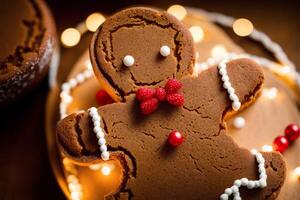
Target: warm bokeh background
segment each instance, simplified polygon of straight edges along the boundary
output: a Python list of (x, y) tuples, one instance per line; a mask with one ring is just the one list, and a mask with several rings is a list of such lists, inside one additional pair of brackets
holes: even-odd
[[(56, 182), (50, 168), (48, 160), (44, 134), (44, 119), (45, 105), (48, 89), (47, 80), (44, 80), (40, 86), (28, 97), (21, 101), (16, 105), (1, 112), (0, 121), (0, 200), (28, 199), (32, 200), (39, 199), (65, 199)], [(59, 36), (62, 31), (69, 27), (74, 27), (86, 18), (91, 13), (96, 11), (108, 15), (122, 8), (134, 5), (150, 5), (166, 9), (173, 4), (179, 4), (198, 7), (211, 11), (221, 12), (236, 17), (244, 17), (249, 19), (254, 23), (255, 27), (265, 32), (270, 35), (272, 39), (280, 44), (293, 62), (300, 67), (300, 39), (299, 35), (300, 29), (300, 2), (295, 1), (281, 0), (266, 1), (260, 0), (250, 0), (246, 1), (236, 0), (232, 1), (228, 0), (219, 1), (215, 0), (200, 0), (172, 1), (163, 0), (147, 1), (120, 1), (114, 0), (110, 1), (82, 0), (47, 0), (55, 18)], [(77, 46), (69, 49), (61, 48), (61, 65), (64, 67), (70, 67), (87, 47), (91, 34), (86, 34)], [(232, 35), (237, 42), (244, 47), (251, 53), (270, 57), (260, 46), (248, 40), (239, 38)]]

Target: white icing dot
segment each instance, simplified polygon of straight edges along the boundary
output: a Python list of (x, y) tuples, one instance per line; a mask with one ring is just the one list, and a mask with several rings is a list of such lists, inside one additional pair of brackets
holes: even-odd
[(247, 185), (248, 190), (249, 189), (253, 189), (255, 185), (254, 181), (249, 181)]
[(104, 133), (101, 131), (100, 131), (96, 133), (96, 137), (99, 139), (104, 137)]
[(96, 134), (97, 133), (101, 131), (101, 128), (99, 126), (95, 126), (93, 130)]
[(234, 186), (235, 185), (238, 187), (240, 187), (242, 183), (241, 180), (235, 180), (234, 182)]
[(107, 152), (107, 146), (105, 145), (101, 145), (100, 148), (101, 152)]
[(160, 54), (165, 57), (169, 55), (170, 55), (171, 50), (170, 49), (167, 45), (165, 45), (161, 47), (160, 50)]
[(101, 158), (105, 161), (109, 159), (109, 152), (107, 151), (105, 151), (101, 153)]
[(232, 190), (231, 188), (227, 188), (226, 190), (225, 188), (225, 192), (229, 197), (231, 195), (233, 191)]
[(128, 67), (129, 67), (133, 66), (135, 61), (133, 56), (129, 55), (126, 55), (123, 59), (123, 64)]
[(233, 126), (238, 129), (240, 129), (244, 127), (246, 122), (245, 123), (245, 119), (242, 117), (236, 117), (233, 121)]
[(238, 111), (240, 109), (241, 105), (242, 104), (238, 101), (236, 101), (232, 103), (232, 107), (234, 111)]
[(98, 141), (98, 145), (101, 145), (99, 146), (104, 145), (105, 145), (106, 141), (104, 138), (100, 138)]
[(220, 196), (220, 200), (228, 200), (229, 198), (227, 194), (223, 194)]

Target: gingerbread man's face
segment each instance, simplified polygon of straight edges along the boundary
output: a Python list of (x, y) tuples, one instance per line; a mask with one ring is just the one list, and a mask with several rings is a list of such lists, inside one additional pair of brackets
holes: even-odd
[(95, 73), (101, 83), (109, 93), (113, 96), (115, 100), (122, 100), (135, 92), (140, 86), (154, 86), (163, 85), (168, 78), (180, 78), (192, 72), (194, 61), (194, 51), (192, 38), (187, 29), (172, 16), (165, 12), (162, 12), (147, 8), (132, 8), (121, 11), (110, 18), (98, 29), (94, 36), (90, 48), (90, 53)]
[[(180, 92), (185, 98), (184, 104), (179, 107), (175, 107), (165, 102), (161, 103), (156, 111), (146, 116), (141, 114), (139, 104), (134, 95), (123, 94), (116, 86), (120, 86), (121, 76), (118, 83), (113, 81), (119, 78), (99, 80), (109, 85), (108, 88), (112, 87), (125, 102), (116, 103), (99, 107), (95, 112), (101, 116), (101, 127), (105, 132), (106, 142), (111, 159), (119, 161), (123, 168), (122, 183), (117, 191), (109, 197), (115, 199), (208, 199), (218, 199), (223, 192), (225, 188), (231, 187), (235, 180), (246, 178), (250, 180), (258, 180), (259, 176), (257, 163), (253, 155), (247, 150), (238, 146), (226, 132), (225, 116), (232, 111), (232, 98), (223, 87), (223, 81), (227, 79), (220, 76), (223, 72), (214, 67), (202, 73), (197, 77), (191, 77), (189, 73), (181, 72), (183, 66), (173, 71), (173, 63), (160, 69), (162, 74), (166, 74), (165, 79), (169, 79), (168, 67), (176, 74), (170, 76), (175, 77), (183, 84)], [(96, 136), (93, 129), (93, 121), (87, 112), (81, 112), (67, 117), (58, 123), (57, 129), (58, 143), (63, 154), (79, 164), (88, 164), (102, 162)], [(257, 95), (263, 83), (263, 72), (257, 64), (247, 59), (241, 59), (227, 62), (226, 71), (235, 94), (243, 107), (253, 101)], [(265, 161), (262, 165), (268, 177), (266, 187), (262, 189), (250, 190), (242, 188), (238, 191), (243, 199), (273, 199), (277, 196), (284, 181), (285, 173), (285, 165), (281, 156), (276, 153), (262, 153)], [(179, 130), (184, 138), (184, 142), (176, 147), (169, 145), (167, 141), (170, 131)], [(161, 12), (140, 8), (122, 12), (136, 13), (147, 16), (147, 18), (159, 20), (164, 14), (158, 15)], [(119, 64), (120, 70), (115, 69), (113, 73), (118, 74), (129, 69), (121, 67), (121, 61), (114, 61)], [(117, 56), (104, 58), (109, 61), (117, 58), (122, 60), (123, 53)], [(159, 84), (153, 83), (142, 84), (143, 87), (155, 87)], [(117, 20), (129, 22), (128, 15)], [(182, 38), (185, 38), (185, 30), (182, 26), (183, 32)], [(131, 83), (132, 89), (139, 86)], [(151, 73), (146, 75), (155, 78)], [(148, 68), (145, 64), (140, 68)], [(127, 43), (126, 51), (130, 49)], [(131, 54), (137, 53), (133, 49)], [(147, 25), (140, 27), (146, 29)], [(153, 33), (155, 38), (158, 33)], [(92, 51), (97, 47), (91, 47)], [(183, 56), (180, 60), (186, 60)], [(128, 84), (133, 80), (129, 79)], [(193, 59), (188, 59), (190, 63)]]

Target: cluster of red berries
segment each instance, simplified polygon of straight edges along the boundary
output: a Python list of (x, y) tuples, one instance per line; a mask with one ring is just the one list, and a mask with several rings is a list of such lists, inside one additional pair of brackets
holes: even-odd
[(150, 114), (156, 110), (159, 104), (159, 102), (167, 100), (166, 101), (170, 104), (176, 106), (182, 106), (184, 103), (184, 96), (181, 94), (177, 93), (182, 86), (182, 84), (175, 79), (169, 79), (166, 84), (164, 88), (160, 87), (155, 89), (151, 88), (139, 88), (136, 92), (136, 99), (141, 102), (140, 107), (142, 114), (146, 115)]
[(279, 136), (274, 139), (273, 144), (274, 147), (276, 151), (278, 151), (282, 153), (288, 148), (289, 144), (290, 144), (296, 140), (299, 137), (300, 133), (300, 127), (295, 124), (291, 124), (287, 126), (284, 132), (284, 134), (283, 136)]

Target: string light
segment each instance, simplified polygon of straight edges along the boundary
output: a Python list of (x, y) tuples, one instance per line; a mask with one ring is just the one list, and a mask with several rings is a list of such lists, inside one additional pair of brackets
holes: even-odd
[(247, 19), (243, 18), (242, 18), (235, 20), (233, 24), (233, 31), (239, 36), (244, 37), (250, 35), (253, 31), (254, 28), (252, 22)]
[(69, 28), (65, 30), (64, 30), (61, 36), (61, 40), (62, 44), (68, 47), (71, 47), (77, 45), (79, 43), (80, 39), (81, 36), (79, 31), (77, 29), (73, 28)]
[(269, 152), (273, 151), (273, 147), (270, 145), (263, 145), (262, 150), (264, 152)]
[(300, 165), (298, 168), (297, 166), (294, 170), (294, 174), (299, 178), (300, 178)]
[(187, 12), (185, 8), (183, 6), (179, 5), (174, 5), (170, 6), (167, 10), (167, 12), (171, 14), (177, 18), (179, 20), (181, 20), (186, 16)]
[(68, 175), (67, 179), (68, 183), (68, 187), (70, 191), (70, 196), (72, 200), (80, 200), (82, 197), (83, 196), (81, 184), (80, 186), (78, 179), (75, 175)]
[(100, 25), (105, 21), (105, 18), (102, 14), (98, 13), (92, 13), (92, 14), (88, 16), (85, 22), (87, 29), (92, 32), (95, 32)]
[(111, 168), (109, 166), (105, 165), (101, 168), (101, 171), (104, 176), (108, 176), (111, 172)]
[(271, 100), (276, 98), (278, 93), (278, 89), (275, 87), (270, 87), (272, 88), (267, 88), (263, 89), (262, 93), (263, 95), (264, 96), (270, 99), (271, 99)]
[(101, 164), (92, 164), (94, 165), (89, 165), (89, 168), (92, 170), (96, 171), (101, 169)]
[(212, 57), (216, 59), (220, 59), (226, 55), (227, 53), (226, 47), (224, 45), (220, 44), (216, 45), (212, 48), (211, 53)]
[(204, 33), (203, 29), (199, 26), (193, 26), (189, 28), (190, 33), (191, 32), (194, 42), (198, 42), (202, 41), (204, 37)]
[(290, 71), (290, 67), (289, 66), (285, 66), (281, 68), (281, 73), (286, 74), (288, 74)]

